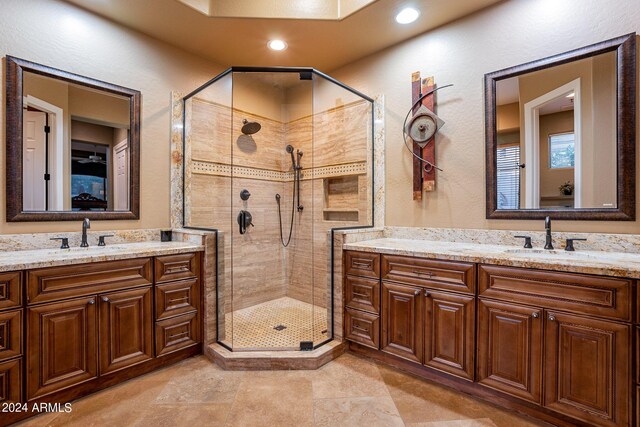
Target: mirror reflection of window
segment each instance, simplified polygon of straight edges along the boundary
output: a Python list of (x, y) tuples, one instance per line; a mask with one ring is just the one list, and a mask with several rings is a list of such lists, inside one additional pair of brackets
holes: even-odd
[(497, 176), (498, 206), (499, 209), (518, 209), (520, 205), (520, 146), (518, 142), (513, 144), (504, 144), (500, 146), (497, 151)]
[(570, 133), (554, 134), (549, 135), (549, 168), (553, 169), (566, 168), (573, 168), (575, 165), (575, 134), (571, 131)]

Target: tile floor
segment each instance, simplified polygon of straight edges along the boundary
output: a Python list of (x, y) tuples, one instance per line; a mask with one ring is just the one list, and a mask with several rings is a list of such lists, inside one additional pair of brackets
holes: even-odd
[(224, 371), (202, 356), (198, 356), (73, 402), (73, 411), (69, 414), (47, 414), (25, 421), (22, 426), (150, 426), (154, 427), (183, 426), (195, 427), (204, 426), (364, 426), (368, 427), (407, 426), (485, 426), (511, 427), (542, 425), (437, 385), (352, 354), (346, 354), (315, 371)]
[[(316, 344), (327, 340), (327, 309), (288, 297), (283, 297), (230, 313), (225, 316), (225, 337), (222, 341), (235, 350), (239, 349), (246, 350), (299, 350), (301, 341), (312, 341)], [(282, 325), (284, 329), (277, 330), (273, 327)]]

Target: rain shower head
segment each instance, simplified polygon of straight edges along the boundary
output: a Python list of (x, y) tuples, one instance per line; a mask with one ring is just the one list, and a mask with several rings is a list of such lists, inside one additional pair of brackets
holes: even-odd
[(246, 119), (243, 120), (243, 125), (241, 129), (241, 132), (245, 135), (252, 135), (260, 131), (261, 127), (261, 125), (257, 122), (250, 122)]

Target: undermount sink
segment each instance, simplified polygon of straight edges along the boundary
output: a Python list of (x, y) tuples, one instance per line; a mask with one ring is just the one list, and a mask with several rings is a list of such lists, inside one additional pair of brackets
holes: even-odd
[(515, 254), (530, 255), (541, 256), (564, 257), (587, 258), (593, 259), (598, 257), (583, 252), (575, 251), (576, 252), (561, 250), (530, 249), (523, 248), (519, 249), (513, 249), (505, 250), (504, 253)]

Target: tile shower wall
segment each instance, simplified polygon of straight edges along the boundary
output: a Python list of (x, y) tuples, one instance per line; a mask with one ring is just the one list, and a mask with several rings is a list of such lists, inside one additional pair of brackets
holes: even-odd
[[(330, 298), (330, 228), (371, 224), (371, 188), (369, 182), (367, 161), (371, 151), (370, 103), (359, 102), (296, 120), (287, 124), (286, 138), (297, 141), (304, 147), (309, 147), (305, 152), (313, 152), (312, 164), (302, 163), (306, 167), (312, 166), (315, 171), (330, 169), (329, 173), (318, 178), (308, 173), (304, 173), (301, 189), (301, 199), (307, 198), (307, 204), (313, 204), (313, 212), (302, 213), (296, 226), (292, 247), (288, 257), (288, 296), (325, 308)], [(313, 127), (313, 134), (301, 130)], [(311, 219), (306, 218), (302, 215), (314, 215)]]
[[(220, 320), (225, 314), (286, 296), (322, 308), (313, 315), (326, 318), (330, 299), (330, 228), (371, 224), (371, 104), (363, 101), (339, 107), (284, 123), (276, 120), (251, 114), (222, 105), (196, 98), (187, 105), (185, 192), (187, 199), (185, 215), (189, 226), (218, 228), (220, 242), (219, 265), (224, 274), (219, 276), (218, 307)], [(281, 194), (282, 226), (285, 239), (288, 235), (292, 201), (293, 179), (290, 156), (285, 150), (287, 143), (303, 151), (302, 164), (301, 202), (305, 208), (301, 213), (295, 213), (294, 229), (290, 246), (284, 249), (281, 244), (275, 193)], [(255, 226), (243, 235), (239, 235), (236, 217), (241, 208), (251, 212)], [(259, 122), (263, 128), (256, 134), (247, 137), (240, 132), (243, 119)], [(245, 203), (238, 196), (245, 187), (252, 195)], [(231, 275), (233, 258), (233, 285)]]
[[(283, 141), (283, 126), (280, 122), (239, 111), (233, 111), (233, 131), (231, 127), (231, 112), (227, 107), (196, 99), (191, 104), (191, 161), (190, 176), (187, 182), (191, 201), (187, 215), (191, 226), (214, 227), (223, 232), (220, 237), (224, 250), (224, 274), (219, 277), (220, 300), (224, 305), (226, 312), (245, 308), (286, 295), (285, 274), (285, 261), (279, 239), (278, 220), (276, 213), (275, 194), (284, 192), (284, 182), (270, 179), (268, 172), (279, 172), (282, 166), (282, 155), (271, 141)], [(236, 215), (243, 209), (252, 212), (254, 226), (244, 236), (239, 233)], [(243, 119), (259, 121), (263, 127), (258, 134), (251, 136), (242, 135), (241, 130)], [(255, 167), (265, 175), (263, 179), (242, 177), (243, 172), (250, 175)], [(241, 189), (247, 189), (252, 194), (248, 201), (242, 201), (239, 196)], [(244, 171), (230, 171), (232, 155), (234, 165), (240, 165)], [(233, 286), (231, 276), (233, 255)]]

